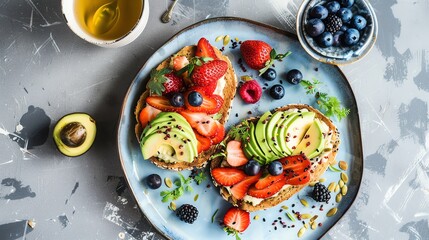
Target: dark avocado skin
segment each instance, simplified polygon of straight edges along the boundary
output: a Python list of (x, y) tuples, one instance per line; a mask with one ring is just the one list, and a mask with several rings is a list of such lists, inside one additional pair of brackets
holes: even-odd
[[(64, 155), (70, 157), (75, 157), (80, 156), (85, 153), (91, 148), (96, 136), (96, 125), (95, 121), (89, 114), (80, 112), (75, 113), (67, 114), (60, 119), (55, 126), (53, 132), (53, 140), (56, 145), (58, 150)], [(64, 144), (61, 140), (60, 134), (63, 127), (72, 122), (78, 122), (84, 126), (86, 130), (86, 137), (84, 142), (80, 146), (76, 147), (70, 147)]]

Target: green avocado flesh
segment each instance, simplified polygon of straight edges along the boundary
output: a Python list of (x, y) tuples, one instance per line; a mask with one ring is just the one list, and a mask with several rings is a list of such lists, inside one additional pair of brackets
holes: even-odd
[(81, 155), (88, 151), (92, 145), (95, 139), (96, 133), (96, 127), (95, 120), (89, 115), (85, 113), (72, 113), (61, 118), (57, 123), (54, 128), (53, 133), (53, 139), (56, 144), (59, 151), (63, 154), (67, 156), (73, 157)]
[(197, 155), (197, 141), (194, 133), (188, 122), (178, 113), (169, 112), (167, 113), (160, 113), (144, 130), (141, 137), (141, 142), (140, 146), (144, 159), (148, 159), (155, 156), (167, 162), (192, 162)]
[(301, 141), (293, 152), (292, 155), (296, 155), (302, 153), (303, 153), (310, 159), (320, 154), (323, 149), (324, 145), (324, 138), (320, 121), (317, 118), (311, 125), (307, 132), (305, 134), (302, 141)]
[(262, 115), (256, 124), (250, 123), (250, 137), (249, 142), (244, 144), (244, 151), (247, 157), (255, 158), (259, 162), (263, 164), (267, 164), (272, 161), (290, 155), (296, 155), (302, 153), (311, 158), (318, 156), (323, 150), (326, 141), (322, 132), (329, 130), (324, 128), (320, 120), (315, 118), (315, 112), (309, 112), (305, 109), (300, 110), (277, 111), (273, 114), (267, 112)]

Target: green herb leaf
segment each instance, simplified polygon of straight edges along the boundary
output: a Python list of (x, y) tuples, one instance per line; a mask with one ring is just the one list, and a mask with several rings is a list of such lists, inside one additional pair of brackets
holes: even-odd
[(248, 141), (250, 137), (249, 133), (250, 128), (250, 124), (254, 124), (246, 120), (243, 120), (238, 126), (231, 129), (228, 133), (229, 136), (234, 139), (240, 139), (246, 141)]
[(211, 221), (213, 223), (214, 223), (215, 217), (219, 209), (216, 209), (216, 210), (212, 216)]
[(164, 68), (160, 70), (156, 70), (155, 68), (151, 71), (150, 76), (150, 78), (147, 84), (147, 86), (152, 94), (155, 94), (160, 96), (165, 90), (164, 84), (168, 79), (169, 78), (165, 77), (165, 74), (171, 73), (172, 70), (167, 68)]
[(176, 187), (175, 189), (171, 190), (172, 191), (167, 190), (160, 192), (160, 196), (162, 197), (162, 202), (173, 201), (171, 200), (176, 200), (182, 196), (185, 192), (185, 191), (190, 192), (194, 191), (193, 190), (192, 186), (188, 185), (192, 182), (192, 179), (189, 177), (185, 179), (185, 178), (180, 172), (179, 174), (179, 179), (175, 180), (174, 183)]
[(277, 54), (276, 50), (274, 49), (272, 49), (270, 53), (270, 60), (269, 60), (265, 63), (265, 67), (259, 70), (259, 76), (260, 76), (274, 64), (275, 60), (282, 61), (283, 59), (291, 54), (291, 52), (289, 51), (283, 54)]
[(286, 215), (290, 220), (294, 222), (295, 220), (295, 218), (287, 211), (286, 210)]
[(204, 181), (206, 180), (206, 176), (202, 170), (201, 172), (197, 174), (194, 178), (194, 179), (197, 184), (198, 185), (199, 185)]

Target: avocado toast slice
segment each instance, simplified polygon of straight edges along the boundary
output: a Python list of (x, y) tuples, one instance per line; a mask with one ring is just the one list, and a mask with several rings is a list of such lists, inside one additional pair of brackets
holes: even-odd
[[(220, 193), (223, 198), (239, 208), (249, 212), (266, 209), (275, 206), (288, 199), (297, 193), (311, 182), (318, 180), (320, 177), (335, 160), (340, 142), (338, 130), (331, 120), (314, 108), (308, 105), (300, 104), (291, 104), (276, 109), (268, 114), (264, 114), (267, 118), (272, 116), (272, 114), (280, 111), (284, 112), (285, 120), (287, 115), (294, 117), (302, 115), (314, 115), (314, 123), (304, 122), (306, 126), (301, 129), (295, 128), (295, 132), (304, 136), (296, 142), (296, 146), (292, 146), (292, 150), (300, 152), (287, 153), (276, 159), (285, 159), (293, 154), (295, 158), (312, 164), (305, 167), (304, 171), (308, 171), (309, 178), (301, 184), (296, 181), (289, 181), (282, 179), (283, 182), (271, 183), (269, 189), (280, 184), (280, 186), (277, 190), (276, 194), (268, 193), (270, 197), (263, 197), (261, 198), (250, 196), (248, 191), (246, 196), (240, 199), (236, 198), (232, 190), (235, 186), (229, 187), (223, 186), (216, 181), (212, 174), (214, 184), (220, 188)], [(211, 172), (217, 168), (230, 168), (225, 155), (225, 149), (221, 147), (217, 150), (222, 154), (217, 154), (211, 162), (210, 167)], [(240, 136), (233, 136), (230, 131), (222, 144), (225, 145), (230, 141), (240, 139)], [(257, 124), (261, 117), (256, 117), (245, 120), (249, 123)], [(280, 127), (277, 125), (272, 129), (287, 131), (288, 127), (284, 126)], [(289, 121), (288, 125), (293, 125), (297, 126), (302, 123)], [(242, 127), (247, 122), (242, 122), (233, 129)], [(288, 132), (283, 132), (285, 137), (284, 141), (287, 141)], [(305, 155), (314, 156), (308, 161)], [(314, 137), (309, 135), (315, 131)], [(317, 132), (318, 129), (324, 132)], [(243, 166), (237, 168), (243, 169)], [(270, 136), (274, 136), (271, 132)], [(312, 144), (312, 140), (316, 141)]]

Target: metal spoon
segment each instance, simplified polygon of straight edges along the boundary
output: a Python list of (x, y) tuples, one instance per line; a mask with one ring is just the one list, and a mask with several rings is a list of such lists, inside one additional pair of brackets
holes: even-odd
[(173, 9), (178, 1), (179, 0), (173, 0), (173, 2), (169, 7), (163, 14), (161, 17), (161, 21), (164, 23), (168, 23), (171, 20)]

